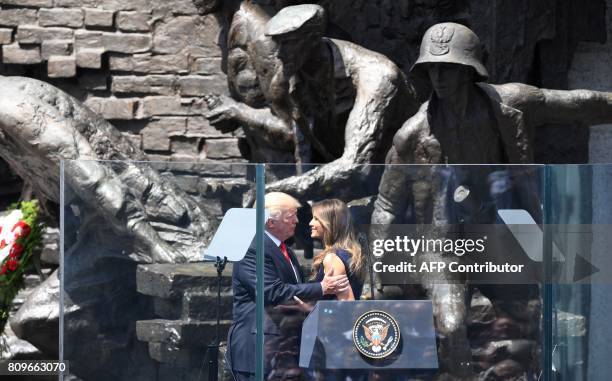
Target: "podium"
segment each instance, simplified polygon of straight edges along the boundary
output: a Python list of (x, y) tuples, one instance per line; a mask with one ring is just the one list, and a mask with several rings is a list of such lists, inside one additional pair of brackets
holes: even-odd
[[(374, 300), (370, 301), (319, 301), (303, 323), (299, 364), (301, 368), (316, 369), (357, 369), (366, 370), (417, 369), (421, 370), (438, 368), (438, 362), (432, 303), (426, 300)], [(372, 359), (360, 353), (353, 341), (353, 331), (357, 320), (365, 314), (372, 311), (381, 311), (393, 317), (399, 328), (399, 344), (393, 353), (382, 359)]]

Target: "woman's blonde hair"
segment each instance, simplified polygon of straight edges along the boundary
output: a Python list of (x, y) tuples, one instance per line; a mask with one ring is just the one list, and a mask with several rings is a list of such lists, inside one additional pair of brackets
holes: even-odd
[(336, 199), (328, 199), (312, 204), (312, 211), (313, 217), (319, 221), (323, 229), (321, 240), (323, 244), (323, 251), (314, 257), (313, 262), (313, 270), (312, 277), (314, 278), (322, 265), (324, 257), (329, 253), (335, 253), (337, 249), (342, 249), (348, 251), (351, 255), (351, 262), (349, 271), (357, 275), (361, 279), (364, 268), (361, 247), (356, 239), (354, 229), (352, 218), (347, 206), (343, 201)]

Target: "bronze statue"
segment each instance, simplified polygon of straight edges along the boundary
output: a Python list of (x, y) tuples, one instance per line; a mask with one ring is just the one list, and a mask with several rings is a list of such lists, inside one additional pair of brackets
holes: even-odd
[[(109, 123), (73, 98), (49, 84), (29, 78), (0, 76), (0, 155), (20, 177), (31, 182), (37, 194), (45, 200), (59, 202), (59, 162), (64, 159), (65, 177), (68, 185), (78, 192), (80, 198), (97, 211), (118, 233), (130, 235), (143, 246), (139, 253), (131, 254), (146, 262), (175, 262), (199, 258), (203, 240), (211, 235), (209, 218), (198, 206), (173, 184), (163, 178), (147, 164), (128, 163), (122, 161), (145, 161), (146, 157), (143, 152), (136, 148)], [(167, 235), (168, 226), (173, 226), (174, 234)]]
[[(146, 308), (142, 308), (134, 282), (137, 263), (168, 263), (201, 260), (203, 249), (213, 234), (215, 220), (171, 180), (171, 176), (162, 176), (146, 158), (144, 154), (108, 122), (72, 97), (49, 84), (29, 78), (0, 76), (0, 155), (20, 177), (29, 182), (39, 200), (57, 205), (63, 196), (64, 228), (64, 260), (62, 264), (65, 317), (65, 356), (75, 361), (72, 371), (94, 380), (96, 369), (87, 359), (89, 355), (103, 360), (100, 366), (117, 368), (113, 375), (131, 367), (146, 375), (157, 370), (152, 361), (132, 361), (137, 358), (148, 358), (145, 347), (132, 348), (119, 343), (134, 342), (133, 322), (150, 316)], [(15, 332), (49, 354), (57, 354), (57, 338), (60, 302), (60, 282), (57, 270), (34, 289), (10, 322)], [(65, 188), (60, 195), (60, 164), (63, 160)], [(113, 346), (113, 357), (108, 356), (108, 345)], [(121, 319), (108, 311), (120, 311)], [(81, 349), (87, 344), (87, 352)], [(90, 341), (91, 336), (99, 339)]]
[[(566, 91), (542, 89), (519, 83), (496, 85), (484, 83), (489, 74), (481, 62), (481, 45), (477, 36), (465, 26), (453, 23), (443, 23), (432, 26), (423, 37), (419, 58), (411, 69), (412, 73), (426, 73), (434, 90), (428, 102), (422, 105), (418, 113), (405, 122), (394, 138), (392, 147), (387, 157), (387, 164), (466, 164), (533, 163), (534, 128), (545, 123), (579, 122), (590, 125), (612, 121), (612, 94), (585, 90)], [(385, 169), (371, 223), (383, 225), (405, 223), (407, 214), (411, 216), (411, 222), (419, 224), (432, 224), (432, 235), (445, 234), (441, 226), (450, 223), (443, 211), (447, 206), (446, 185), (433, 175), (433, 168), (429, 166), (413, 167), (390, 166)], [(429, 279), (430, 275), (421, 275), (420, 282), (433, 302), (437, 331), (446, 341), (441, 344), (441, 361), (452, 374), (471, 377), (470, 354), (464, 350), (467, 344), (465, 327), (467, 283), (440, 284), (440, 279)], [(486, 186), (488, 173), (480, 179), (470, 179), (475, 183)], [(386, 292), (379, 283), (379, 291)], [(433, 258), (437, 253), (428, 253)]]
[[(382, 162), (391, 144), (391, 138), (404, 120), (417, 110), (417, 94), (397, 66), (384, 56), (348, 42), (323, 37), (326, 23), (324, 9), (312, 3), (282, 8), (267, 24), (264, 31), (265, 37), (255, 40), (248, 49), (268, 107), (257, 108), (226, 98), (209, 98), (210, 110), (206, 115), (213, 125), (223, 126), (226, 120), (237, 120), (245, 129), (255, 131), (278, 149), (294, 152), (298, 169), (302, 163), (328, 163), (303, 174), (269, 184), (266, 190), (288, 192), (299, 198), (307, 199), (320, 198), (333, 189), (339, 197), (348, 196), (349, 184), (357, 178), (369, 176), (371, 168), (358, 165)], [(351, 189), (350, 197), (355, 197), (355, 189)]]
[[(278, 64), (274, 54), (275, 45), (270, 37), (265, 36), (264, 30), (266, 24), (277, 11), (286, 5), (300, 3), (295, 0), (258, 1), (228, 0), (221, 2), (214, 0), (193, 0), (201, 15), (217, 11), (220, 7), (227, 30), (225, 56), (229, 92), (232, 98), (211, 94), (205, 98), (211, 111), (207, 114), (212, 125), (223, 132), (230, 132), (241, 127), (249, 147), (249, 159), (254, 162), (294, 163), (293, 141), (289, 139), (285, 144), (279, 144), (276, 140), (283, 137), (284, 133), (275, 133), (275, 131), (282, 130), (284, 125), (274, 124), (274, 120), (269, 120), (266, 113), (257, 114), (249, 123), (242, 120), (243, 108), (248, 108), (252, 115), (255, 110), (265, 109), (269, 103), (269, 84)], [(267, 124), (270, 134), (261, 133), (262, 124)], [(263, 57), (258, 62), (256, 57)]]

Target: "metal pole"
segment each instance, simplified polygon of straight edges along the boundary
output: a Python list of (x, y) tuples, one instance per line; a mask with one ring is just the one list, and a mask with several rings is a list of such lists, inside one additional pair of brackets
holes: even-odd
[(217, 270), (217, 311), (216, 315), (217, 315), (215, 331), (215, 339), (213, 343), (208, 346), (208, 364), (209, 368), (208, 377), (208, 381), (218, 381), (218, 365), (220, 342), (220, 330), (221, 308), (221, 289), (222, 275), (227, 261), (227, 257), (221, 258), (217, 256), (215, 266)]
[[(60, 240), (59, 244), (60, 260), (59, 274), (60, 284), (60, 295), (59, 308), (60, 312), (59, 317), (59, 361), (65, 361), (64, 356), (64, 312), (65, 314), (64, 305), (65, 279), (64, 275), (65, 271), (65, 253), (64, 249), (65, 241), (65, 231), (66, 227), (65, 222), (65, 193), (66, 189), (64, 175), (65, 177), (65, 163), (63, 159), (60, 162)], [(58, 380), (63, 381), (64, 379), (63, 371), (59, 376)]]
[(552, 281), (553, 240), (552, 233), (552, 188), (552, 168), (547, 165), (544, 169), (544, 212), (543, 231), (544, 235), (543, 239), (544, 267), (543, 308), (543, 356), (542, 363), (543, 381), (552, 381), (552, 362), (553, 340), (553, 313), (554, 293)]
[[(264, 336), (263, 332), (264, 314), (264, 233), (265, 223), (264, 219), (265, 211), (264, 197), (265, 187), (265, 168), (263, 164), (257, 164), (256, 167), (256, 331), (256, 381), (263, 381), (264, 373)], [(245, 350), (250, 350), (246, 347)]]

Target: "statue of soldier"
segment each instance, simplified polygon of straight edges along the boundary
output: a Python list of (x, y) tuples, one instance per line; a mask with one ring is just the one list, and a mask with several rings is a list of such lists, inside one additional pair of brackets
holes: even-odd
[[(205, 97), (210, 109), (215, 108), (210, 124), (225, 133), (241, 128), (248, 146), (247, 157), (254, 162), (294, 163), (293, 140), (278, 144), (278, 139), (284, 136), (274, 133), (276, 125), (263, 114), (261, 122), (271, 123), (269, 134), (263, 134), (258, 123), (247, 123), (241, 120), (241, 113), (237, 112), (238, 102), (252, 108), (252, 111), (268, 107), (272, 99), (282, 99), (283, 94), (270, 92), (272, 75), (278, 71), (279, 62), (275, 54), (276, 45), (271, 37), (265, 35), (265, 26), (272, 16), (283, 7), (308, 2), (303, 0), (226, 0), (222, 2), (215, 0), (192, 0), (202, 15), (218, 10), (224, 18), (227, 26), (227, 54), (226, 58), (228, 85), (231, 98), (210, 94)], [(340, 29), (332, 25), (327, 35), (346, 35)], [(270, 171), (273, 174), (280, 171)]]
[(347, 186), (358, 176), (370, 177), (370, 168), (357, 165), (382, 162), (391, 144), (391, 139), (403, 121), (416, 112), (418, 102), (414, 90), (396, 65), (384, 56), (348, 42), (323, 37), (326, 24), (324, 8), (312, 3), (282, 8), (266, 25), (264, 33), (267, 38), (255, 41), (250, 49), (256, 72), (260, 73), (260, 84), (269, 107), (255, 108), (228, 98), (210, 99), (210, 110), (206, 115), (213, 125), (221, 125), (228, 120), (238, 121), (246, 129), (255, 130), (278, 148), (293, 150), (297, 164), (322, 162), (326, 164), (302, 174), (269, 184), (266, 191), (282, 191), (303, 199), (321, 198), (333, 191), (339, 197), (356, 197), (355, 190)]
[[(419, 57), (411, 70), (411, 74), (422, 73), (427, 75), (434, 91), (429, 99), (412, 118), (406, 121), (394, 137), (393, 146), (387, 156), (387, 164), (491, 164), (510, 163), (527, 164), (533, 162), (534, 128), (545, 123), (563, 123), (578, 122), (590, 125), (612, 121), (612, 94), (585, 90), (566, 91), (542, 89), (519, 83), (496, 85), (484, 83), (489, 74), (481, 62), (481, 44), (477, 36), (467, 27), (452, 22), (433, 25), (423, 36)], [(385, 169), (372, 217), (372, 224), (386, 225), (404, 223), (408, 215), (416, 224), (433, 224), (438, 226), (458, 221), (449, 221), (440, 210), (445, 191), (432, 175), (432, 168), (427, 166), (408, 167), (390, 166)], [(470, 356), (461, 346), (465, 346), (466, 283), (444, 284), (438, 280), (427, 279), (431, 275), (421, 274), (420, 282), (433, 303), (437, 332), (448, 342), (441, 344), (442, 362), (450, 360), (450, 373), (467, 376), (471, 373)], [(486, 182), (499, 181), (499, 174), (492, 173), (468, 173), (463, 177), (481, 189), (487, 187)], [(460, 202), (465, 189), (458, 186), (454, 202)], [(477, 219), (475, 223), (491, 223)], [(527, 208), (535, 212), (537, 206)], [(377, 285), (380, 291), (384, 292), (382, 285)]]

